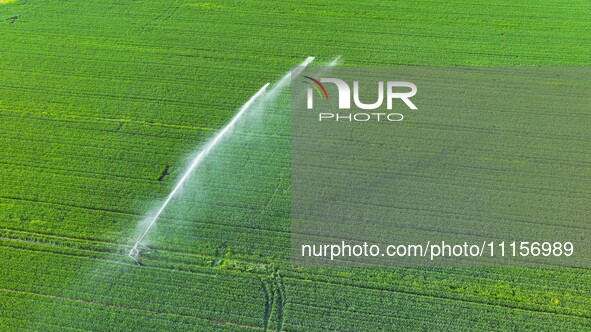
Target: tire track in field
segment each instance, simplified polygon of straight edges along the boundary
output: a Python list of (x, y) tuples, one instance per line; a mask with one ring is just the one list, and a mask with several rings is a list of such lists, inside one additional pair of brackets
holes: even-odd
[[(173, 1), (167, 3), (168, 5), (164, 11), (154, 19), (150, 22), (144, 25), (140, 31), (140, 35), (146, 34), (150, 34), (161, 25), (173, 19), (176, 13), (181, 7), (181, 4), (185, 2), (181, 0)], [(165, 2), (161, 2), (164, 4)]]
[(265, 300), (264, 319), (264, 332), (268, 331), (271, 323), (273, 322), (274, 315), (278, 332), (283, 331), (285, 308), (287, 301), (287, 294), (283, 279), (277, 270), (274, 270), (270, 276), (259, 276), (260, 281)]
[(272, 283), (262, 277), (258, 277), (261, 283), (261, 287), (264, 295), (265, 300), (265, 304), (263, 322), (263, 328), (265, 332), (267, 332), (270, 324), (271, 320), (272, 311), (275, 299), (275, 291), (273, 287)]

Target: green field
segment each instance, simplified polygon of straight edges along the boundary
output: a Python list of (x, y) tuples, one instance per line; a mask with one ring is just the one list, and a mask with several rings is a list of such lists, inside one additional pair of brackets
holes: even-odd
[[(591, 330), (591, 270), (579, 268), (369, 268), (341, 269), (292, 267), (290, 259), (290, 149), (289, 106), (283, 93), (269, 111), (270, 117), (253, 134), (252, 127), (240, 128), (193, 181), (199, 188), (187, 191), (153, 232), (153, 250), (142, 257), (142, 267), (126, 256), (136, 237), (137, 224), (167, 196), (196, 149), (217, 132), (264, 83), (275, 82), (310, 55), (319, 66), (340, 56), (346, 66), (587, 66), (591, 64), (591, 1), (362, 1), (209, 1), (62, 1), (0, 1), (0, 331), (249, 331), (384, 331)], [(578, 187), (576, 194), (556, 190), (553, 199), (582, 221), (591, 213), (591, 163), (589, 134), (591, 114), (578, 114), (576, 133), (563, 128), (563, 134), (579, 143), (565, 148), (562, 159), (546, 161), (543, 167), (572, 167), (578, 178), (546, 178), (545, 188)], [(515, 154), (507, 158), (537, 170), (537, 161)], [(505, 134), (499, 144), (513, 144), (517, 138)], [(510, 213), (527, 214), (527, 206), (514, 206)]]

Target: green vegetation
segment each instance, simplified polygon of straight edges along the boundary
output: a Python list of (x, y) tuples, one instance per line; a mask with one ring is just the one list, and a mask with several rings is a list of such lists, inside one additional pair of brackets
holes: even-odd
[[(277, 109), (269, 110), (276, 121), (266, 121), (258, 136), (243, 130), (202, 171), (203, 182), (193, 198), (176, 202), (151, 237), (153, 251), (145, 255), (142, 266), (135, 265), (126, 255), (134, 240), (136, 224), (170, 192), (191, 153), (227, 121), (244, 102), (266, 82), (275, 81), (308, 56), (317, 56), (317, 63), (325, 63), (340, 55), (347, 65), (585, 66), (590, 64), (591, 3), (587, 1), (490, 1), (462, 2), (370, 1), (346, 3), (342, 1), (212, 1), (207, 3), (188, 1), (21, 1), (0, 5), (0, 331), (131, 331), (284, 330), (288, 331), (469, 330), (591, 330), (591, 274), (588, 269), (560, 268), (538, 269), (498, 268), (476, 269), (303, 269), (291, 267), (289, 209), (290, 193), (289, 116)], [(588, 132), (568, 133), (579, 140), (580, 150), (569, 149), (564, 157), (574, 163), (581, 176), (565, 183), (590, 184)], [(577, 207), (589, 213), (590, 189), (577, 195)], [(589, 114), (580, 114), (580, 126), (589, 123)], [(423, 128), (416, 135), (428, 135), (434, 128)], [(510, 213), (523, 212), (518, 205)], [(508, 145), (516, 138), (505, 136)], [(549, 182), (547, 186), (566, 185)]]

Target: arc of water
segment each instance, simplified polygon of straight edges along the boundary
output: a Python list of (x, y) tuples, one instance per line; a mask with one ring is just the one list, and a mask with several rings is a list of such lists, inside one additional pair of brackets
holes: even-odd
[[(216, 135), (213, 139), (206, 144), (192, 161), (190, 165), (185, 172), (174, 188), (167, 197), (161, 206), (153, 217), (145, 230), (132, 247), (128, 255), (137, 262), (137, 256), (139, 253), (139, 247), (144, 239), (168, 205), (172, 199), (178, 192), (194, 171), (209, 153), (223, 138), (230, 131), (243, 115), (252, 105), (265, 91), (270, 84), (271, 83), (267, 83), (245, 103), (227, 125), (220, 131)], [(287, 73), (277, 84), (275, 84), (271, 92), (271, 96), (275, 94), (286, 85), (289, 80), (291, 73)], [(314, 57), (308, 57), (305, 61), (300, 64), (299, 67), (305, 67), (314, 60)]]
[(148, 226), (136, 242), (129, 253), (129, 254), (133, 259), (139, 252), (139, 247), (143, 240), (155, 223), (172, 199), (177, 193), (193, 172), (199, 165), (202, 161), (209, 153), (222, 139), (232, 128), (235, 124), (255, 101), (266, 90), (270, 83), (267, 83), (244, 104), (239, 111), (225, 127), (220, 131), (217, 134), (212, 140), (208, 142), (193, 160), (183, 175), (154, 216)]

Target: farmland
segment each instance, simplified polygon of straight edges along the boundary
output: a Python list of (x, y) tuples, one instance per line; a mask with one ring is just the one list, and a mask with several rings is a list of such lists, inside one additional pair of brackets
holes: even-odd
[[(121, 1), (0, 1), (0, 331), (211, 331), (510, 330), (591, 330), (591, 271), (581, 268), (387, 268), (294, 268), (290, 261), (290, 114), (286, 89), (265, 111), (265, 118), (254, 113), (205, 164), (151, 234), (151, 249), (143, 258), (141, 267), (126, 256), (136, 237), (138, 224), (168, 195), (196, 148), (211, 138), (264, 83), (276, 81), (308, 56), (316, 56), (316, 64), (325, 64), (340, 56), (344, 65), (499, 66), (589, 66), (590, 61), (591, 4), (587, 1), (458, 2), (308, 1)], [(466, 160), (476, 160), (492, 169), (489, 173), (466, 167), (465, 173), (487, 192), (508, 186), (512, 178), (496, 179), (510, 161), (530, 171), (520, 181), (538, 186), (527, 189), (533, 207), (518, 205), (503, 211), (476, 210), (482, 218), (501, 219), (506, 212), (523, 217), (550, 202), (574, 223), (584, 224), (591, 208), (590, 114), (574, 114), (576, 125), (560, 127), (560, 143), (539, 133), (525, 143), (544, 143), (553, 148), (535, 150), (524, 158), (516, 150), (524, 139), (505, 132), (491, 141), (513, 149), (501, 160), (489, 160), (497, 147), (491, 142), (484, 156), (476, 148), (465, 152)], [(438, 134), (463, 129), (428, 123), (416, 128), (414, 140), (436, 140)], [(572, 171), (576, 178), (546, 176), (557, 169)], [(417, 179), (407, 178), (400, 182), (409, 187), (421, 185)], [(439, 178), (439, 187), (446, 187), (451, 179)], [(439, 207), (438, 214), (459, 215)], [(557, 150), (563, 151), (559, 158), (546, 155)], [(437, 175), (433, 169), (425, 168), (425, 175)], [(477, 141), (477, 132), (465, 133)], [(511, 191), (507, 197), (525, 197)], [(503, 208), (505, 200), (492, 202)]]

